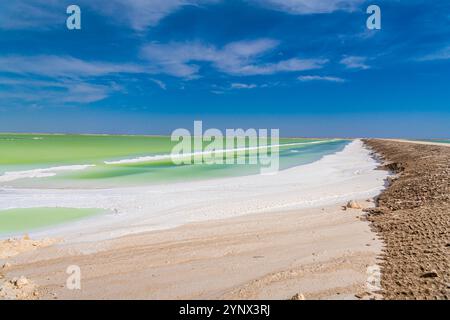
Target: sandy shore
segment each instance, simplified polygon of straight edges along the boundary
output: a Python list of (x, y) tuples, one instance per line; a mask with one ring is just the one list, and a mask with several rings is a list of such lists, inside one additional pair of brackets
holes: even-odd
[(384, 157), (386, 167), (396, 172), (398, 176), (392, 180), (392, 184), (378, 197), (377, 208), (373, 210), (369, 218), (375, 231), (379, 233), (386, 245), (382, 257), (382, 286), (385, 298), (390, 299), (450, 299), (450, 150), (447, 145), (433, 143), (427, 144), (413, 142), (381, 140), (368, 140), (367, 144)]
[[(274, 176), (256, 176), (225, 179), (188, 185), (198, 189), (188, 190), (186, 184), (173, 187), (170, 196), (180, 201), (177, 208), (167, 194), (154, 193), (156, 199), (148, 199), (148, 193), (143, 196), (135, 195), (125, 204), (144, 205), (150, 214), (138, 226), (135, 222), (144, 214), (139, 210), (121, 220), (129, 222), (117, 229), (118, 220), (99, 229), (99, 235), (92, 231), (98, 225), (89, 221), (81, 233), (68, 232), (64, 242), (48, 247), (43, 247), (1, 260), (10, 264), (1, 271), (5, 284), (24, 276), (33, 284), (33, 295), (29, 298), (54, 299), (136, 299), (289, 299), (299, 293), (307, 299), (343, 299), (374, 298), (367, 288), (368, 268), (376, 266), (378, 256), (381, 252), (381, 243), (370, 229), (361, 209), (342, 209), (348, 200), (357, 200), (364, 207), (373, 205), (369, 200), (382, 190), (387, 172), (375, 170), (378, 165), (358, 140), (337, 154), (327, 156), (315, 163), (284, 171)], [(68, 290), (66, 268), (74, 264), (81, 268), (81, 290)], [(52, 191), (44, 191), (39, 195), (27, 199), (32, 202), (50, 202), (59, 199)], [(106, 192), (98, 201), (118, 200)], [(158, 222), (167, 230), (145, 231), (149, 227), (157, 230)], [(159, 199), (170, 200), (168, 205), (160, 207)], [(77, 196), (73, 199), (61, 197), (69, 202), (87, 198)], [(10, 196), (26, 198), (27, 191)], [(168, 221), (182, 226), (169, 228)], [(58, 229), (57, 234), (62, 232), (69, 229)], [(122, 230), (127, 235), (120, 238)]]
[[(306, 299), (356, 299), (356, 295), (367, 298), (371, 297), (366, 291), (367, 267), (375, 265), (377, 256), (381, 249), (381, 242), (374, 237), (367, 222), (361, 219), (362, 210), (344, 209), (335, 205), (322, 208), (314, 208), (281, 213), (259, 214), (217, 221), (192, 224), (169, 230), (146, 233), (97, 243), (93, 253), (84, 253), (93, 250), (92, 244), (83, 244), (43, 248), (7, 260), (12, 264), (6, 271), (8, 279), (24, 275), (39, 287), (39, 298), (44, 299), (268, 299), (288, 299), (298, 293), (303, 294)], [(82, 290), (68, 290), (65, 286), (67, 277), (66, 268), (71, 265), (79, 265), (82, 273)], [(362, 200), (360, 204), (371, 205)]]

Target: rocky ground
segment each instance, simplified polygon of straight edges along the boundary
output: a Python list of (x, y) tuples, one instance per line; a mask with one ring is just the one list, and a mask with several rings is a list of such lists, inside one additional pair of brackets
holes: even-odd
[(37, 285), (32, 281), (23, 276), (8, 278), (5, 274), (12, 268), (11, 264), (7, 262), (7, 259), (16, 256), (20, 254), (37, 250), (37, 249), (49, 246), (57, 242), (57, 240), (53, 239), (32, 240), (26, 235), (22, 238), (12, 238), (0, 241), (0, 300), (5, 299), (33, 300), (39, 298), (39, 293)]
[(379, 233), (385, 243), (381, 261), (382, 279), (381, 283), (385, 299), (450, 299), (450, 147), (433, 145), (426, 145), (410, 143), (371, 139), (364, 142), (383, 159), (383, 167), (392, 171), (397, 175), (389, 181), (390, 186), (377, 198), (377, 207), (368, 211), (368, 218), (371, 222), (374, 230)]

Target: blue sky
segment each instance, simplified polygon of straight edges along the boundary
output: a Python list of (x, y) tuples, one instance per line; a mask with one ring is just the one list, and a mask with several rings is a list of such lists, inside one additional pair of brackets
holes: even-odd
[[(179, 127), (192, 127), (192, 120), (204, 120), (204, 127), (234, 128), (238, 127), (279, 128), (284, 136), (363, 136), (450, 137), (450, 3), (446, 0), (429, 1), (413, 0), (370, 1), (358, 0), (127, 0), (94, 1), (17, 0), (0, 3), (0, 131), (151, 134), (168, 133)], [(69, 31), (66, 27), (66, 9), (69, 4), (78, 4), (82, 12), (82, 30)], [(371, 4), (379, 4), (382, 14), (382, 30), (366, 29), (366, 8)]]

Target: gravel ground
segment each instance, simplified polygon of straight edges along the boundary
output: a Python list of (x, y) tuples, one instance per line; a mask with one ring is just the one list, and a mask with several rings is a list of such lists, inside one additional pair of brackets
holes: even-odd
[(385, 244), (381, 258), (382, 282), (383, 295), (385, 299), (450, 299), (450, 147), (371, 139), (363, 141), (379, 155), (384, 163), (382, 168), (390, 170), (397, 174), (395, 178), (389, 180), (389, 187), (377, 198), (377, 207), (369, 210), (368, 218), (371, 222), (374, 230), (380, 234)]

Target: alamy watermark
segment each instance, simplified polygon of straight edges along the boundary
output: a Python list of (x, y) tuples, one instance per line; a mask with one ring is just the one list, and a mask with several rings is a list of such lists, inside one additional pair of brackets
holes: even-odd
[(371, 14), (370, 15), (367, 20), (366, 25), (369, 30), (380, 30), (381, 28), (381, 8), (377, 5), (371, 5), (366, 9), (367, 14)]
[(193, 132), (183, 128), (176, 129), (171, 136), (171, 141), (178, 143), (173, 147), (171, 154), (171, 160), (175, 165), (196, 164), (219, 165), (244, 164), (248, 164), (259, 165), (261, 174), (273, 174), (279, 171), (279, 129), (226, 129), (224, 134), (220, 129), (212, 128), (203, 131), (203, 121), (194, 121), (194, 128)]
[(69, 276), (66, 281), (66, 288), (70, 290), (81, 290), (81, 268), (77, 265), (71, 265), (67, 267), (66, 272)]
[(377, 265), (374, 265), (367, 267), (366, 272), (367, 276), (366, 285), (366, 290), (369, 292), (375, 292), (381, 290), (381, 270), (379, 266)]
[(71, 5), (67, 7), (66, 12), (69, 16), (66, 21), (66, 25), (69, 30), (80, 30), (81, 28), (81, 10), (79, 6), (77, 5)]

